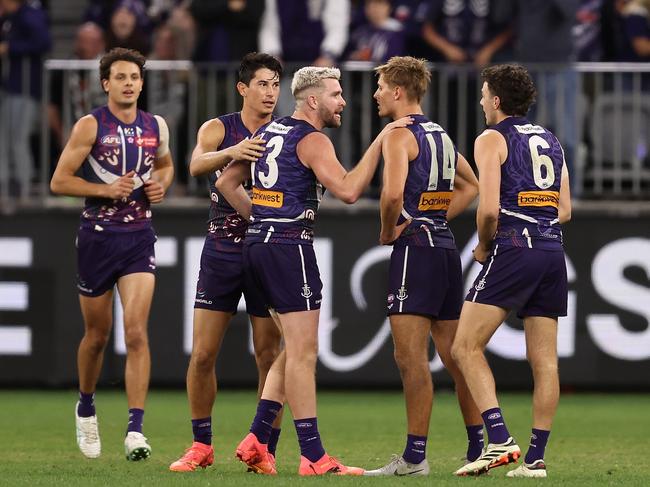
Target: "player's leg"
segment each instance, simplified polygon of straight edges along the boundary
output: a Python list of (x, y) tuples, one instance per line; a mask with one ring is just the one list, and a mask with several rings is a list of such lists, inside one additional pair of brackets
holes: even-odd
[(435, 320), (431, 328), (431, 334), (437, 351), (445, 367), (454, 380), (457, 398), (466, 429), (468, 440), (468, 445), (466, 456), (468, 463), (476, 460), (480, 455), (484, 447), (483, 428), (483, 421), (480, 412), (473, 399), (466, 382), (458, 366), (451, 356), (451, 349), (458, 325), (458, 320)]
[(123, 307), (124, 333), (127, 356), (125, 370), (125, 382), (129, 414), (129, 419), (125, 441), (125, 449), (128, 460), (138, 460), (146, 458), (151, 455), (151, 448), (142, 433), (144, 410), (149, 383), (151, 363), (147, 329), (149, 315), (155, 283), (155, 275), (149, 272), (137, 272), (124, 275), (118, 279), (117, 285)]
[[(279, 328), (271, 317), (267, 317), (250, 315), (253, 334), (253, 342), (258, 373), (258, 398), (261, 398), (265, 383), (267, 380), (270, 369), (280, 353), (281, 347), (282, 335)], [(282, 413), (281, 409), (273, 423), (271, 433), (268, 444), (268, 452), (275, 458), (276, 449), (281, 431)], [(276, 367), (276, 372), (280, 372), (282, 376), (278, 382), (284, 384), (284, 368)], [(273, 388), (272, 382), (275, 375), (271, 377), (270, 390)]]
[(533, 373), (534, 382), (533, 403), (533, 424), (530, 444), (523, 464), (507, 474), (512, 477), (524, 476), (529, 477), (546, 477), (546, 466), (544, 460), (544, 453), (559, 400), (560, 389), (559, 384), (557, 346), (557, 338), (558, 324), (557, 319), (548, 317), (525, 317), (524, 323), (527, 351), (527, 357)]
[(405, 447), (401, 457), (394, 456), (390, 463), (378, 469), (367, 471), (363, 474), (369, 476), (392, 475), (425, 475), (429, 473), (429, 467), (426, 457), (426, 449), (433, 398), (433, 386), (428, 358), (429, 332), (433, 321), (429, 317), (409, 314), (394, 314), (389, 316), (394, 346), (394, 358), (399, 370), (403, 386), (407, 418), (407, 435)]
[(83, 454), (89, 458), (97, 458), (101, 452), (101, 445), (94, 402), (94, 395), (103, 362), (104, 353), (109, 337), (112, 324), (112, 313), (113, 291), (110, 290), (99, 296), (93, 297), (80, 295), (79, 300), (84, 323), (84, 335), (78, 348), (77, 359), (79, 382), (80, 400), (75, 406), (75, 416), (77, 443)]
[(456, 471), (456, 475), (480, 475), (492, 468), (516, 461), (520, 454), (520, 449), (509, 434), (498, 403), (494, 378), (484, 354), (485, 347), (496, 330), (506, 318), (508, 312), (501, 307), (468, 301), (464, 302), (457, 331), (452, 347), (452, 356), (458, 365), (481, 415), (487, 431), (489, 443), (482, 455), (475, 461), (467, 464)]
[(169, 466), (170, 470), (177, 472), (187, 472), (212, 465), (214, 458), (214, 454), (212, 446), (212, 420), (211, 415), (217, 391), (217, 381), (215, 369), (216, 359), (233, 313), (200, 308), (195, 308), (193, 322), (193, 340), (192, 351), (186, 377), (186, 384), (190, 409), (193, 434), (193, 445), (187, 449), (184, 455)]

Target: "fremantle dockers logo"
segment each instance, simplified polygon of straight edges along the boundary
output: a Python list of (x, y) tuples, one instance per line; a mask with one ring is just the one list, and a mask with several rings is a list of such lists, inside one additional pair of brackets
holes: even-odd
[(407, 290), (405, 286), (401, 286), (398, 290), (396, 297), (398, 300), (403, 301), (408, 298)]
[(485, 287), (485, 280), (486, 279), (482, 278), (475, 287), (476, 292), (477, 291), (480, 291), (484, 289)]
[(306, 299), (310, 298), (313, 294), (308, 284), (305, 283), (303, 287), (302, 286), (302, 291), (301, 295)]

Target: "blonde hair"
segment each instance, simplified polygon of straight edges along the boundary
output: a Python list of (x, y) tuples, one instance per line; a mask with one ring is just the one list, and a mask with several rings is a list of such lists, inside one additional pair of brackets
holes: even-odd
[(419, 103), (422, 99), (428, 87), (431, 77), (431, 73), (427, 67), (425, 59), (419, 59), (409, 56), (399, 56), (390, 58), (388, 62), (375, 68), (375, 72), (379, 75), (382, 75), (385, 82), (392, 86), (398, 86), (404, 88), (409, 99)]
[(300, 100), (302, 92), (310, 88), (322, 86), (322, 80), (327, 79), (331, 79), (340, 80), (340, 71), (338, 68), (322, 67), (308, 66), (300, 69), (294, 73), (291, 85), (291, 91), (296, 100)]

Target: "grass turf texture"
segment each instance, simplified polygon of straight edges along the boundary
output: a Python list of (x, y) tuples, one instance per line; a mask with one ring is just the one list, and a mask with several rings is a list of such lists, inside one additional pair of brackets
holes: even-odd
[[(153, 448), (152, 457), (146, 461), (126, 462), (123, 451), (123, 440), (127, 419), (127, 407), (124, 392), (99, 390), (96, 400), (102, 444), (102, 456), (94, 461), (83, 458), (75, 443), (73, 408), (76, 400), (76, 391), (0, 391), (0, 486), (101, 485), (165, 485), (220, 486), (260, 485), (267, 486), (303, 484), (434, 486), (521, 483), (520, 479), (505, 479), (505, 474), (511, 467), (501, 467), (478, 479), (453, 477), (451, 472), (460, 465), (466, 446), (466, 436), (454, 396), (443, 392), (435, 398), (428, 447), (431, 476), (416, 478), (344, 478), (334, 477), (302, 479), (296, 474), (299, 456), (295, 432), (289, 414), (285, 419), (278, 449), (278, 476), (273, 478), (247, 474), (244, 465), (234, 459), (234, 448), (248, 430), (256, 405), (255, 392), (220, 392), (213, 414), (215, 464), (210, 468), (187, 474), (168, 472), (168, 465), (182, 454), (192, 441), (186, 396), (182, 391), (154, 391), (150, 393), (145, 418), (145, 432)], [(549, 478), (541, 481), (548, 485), (650, 485), (650, 464), (647, 460), (648, 435), (650, 431), (650, 395), (594, 394), (562, 395), (547, 455)], [(320, 392), (319, 397), (319, 425), (326, 449), (347, 464), (375, 469), (388, 461), (391, 453), (402, 453), (405, 436), (405, 415), (402, 394), (395, 392)], [(525, 456), (529, 436), (531, 400), (527, 394), (501, 394), (501, 403), (511, 432), (517, 439)]]

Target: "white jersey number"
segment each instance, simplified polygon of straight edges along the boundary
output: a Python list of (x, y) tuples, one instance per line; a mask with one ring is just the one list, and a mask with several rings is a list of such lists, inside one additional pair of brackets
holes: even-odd
[[(455, 153), (453, 143), (447, 133), (442, 132), (441, 136), (443, 147), (442, 179), (450, 181), (450, 190), (454, 189), (455, 165), (454, 166)], [(438, 182), (438, 168), (437, 145), (433, 134), (427, 132), (426, 137), (431, 149), (431, 165), (429, 177), (428, 191), (433, 191), (437, 190)]]
[(276, 184), (279, 174), (276, 158), (280, 153), (282, 149), (284, 140), (282, 136), (278, 135), (271, 138), (267, 143), (266, 147), (271, 149), (270, 153), (266, 156), (266, 163), (268, 167), (268, 174), (264, 174), (261, 170), (257, 173), (258, 179), (264, 188), (271, 188)]
[[(555, 181), (555, 175), (553, 163), (550, 157), (539, 153), (539, 148), (547, 149), (551, 148), (548, 142), (538, 135), (534, 135), (529, 140), (529, 146), (531, 155), (534, 181), (537, 186), (542, 189), (546, 189), (553, 185)], [(542, 176), (542, 167), (545, 167), (546, 176)]]

